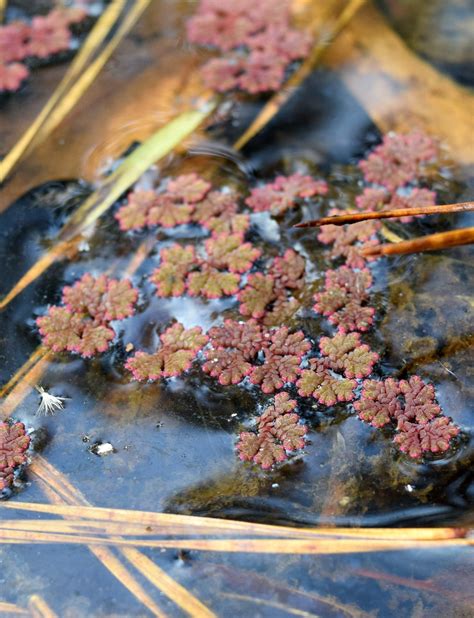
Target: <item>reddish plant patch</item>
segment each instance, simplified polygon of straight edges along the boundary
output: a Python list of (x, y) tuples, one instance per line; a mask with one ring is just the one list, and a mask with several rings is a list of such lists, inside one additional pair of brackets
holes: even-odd
[[(353, 269), (364, 269), (368, 260), (361, 253), (361, 249), (369, 245), (373, 245), (378, 243), (376, 235), (382, 224), (378, 221), (364, 221), (343, 226), (329, 225), (322, 226), (318, 235), (318, 240), (324, 244), (331, 245), (329, 256), (333, 259), (342, 258), (346, 266)], [(333, 208), (328, 214), (333, 215), (341, 214), (343, 212)]]
[(222, 326), (214, 327), (207, 332), (211, 348), (205, 351), (205, 362), (202, 367), (205, 372), (218, 379), (221, 385), (237, 384), (252, 371), (252, 365), (258, 354), (268, 344), (264, 329), (253, 320), (246, 322), (236, 322), (232, 320), (226, 320)]
[(138, 297), (138, 291), (132, 287), (128, 280), (119, 281), (103, 275), (96, 278), (87, 273), (72, 286), (66, 286), (63, 290), (62, 300), (65, 306), (53, 306), (49, 308), (47, 314), (37, 319), (37, 324), (45, 346), (56, 352), (66, 351), (75, 352), (85, 357), (90, 357), (97, 353), (106, 351), (115, 333), (109, 322), (126, 318), (134, 314), (134, 306)]
[(362, 344), (358, 333), (344, 334), (340, 333), (331, 338), (325, 337), (321, 338), (319, 345), (322, 357), (309, 359), (309, 368), (301, 371), (301, 375), (296, 384), (300, 395), (305, 397), (312, 396), (320, 403), (329, 406), (342, 401), (352, 401), (355, 397), (354, 391), (357, 385), (356, 380), (370, 375), (374, 365), (378, 359), (377, 353), (371, 351), (368, 345)]
[(391, 378), (379, 381), (375, 380), (368, 380), (364, 381), (360, 400), (354, 404), (360, 419), (376, 427), (381, 427), (391, 424), (396, 426), (397, 432), (393, 441), (399, 446), (401, 451), (406, 452), (410, 457), (418, 458), (427, 452), (439, 453), (448, 450), (451, 439), (459, 433), (459, 428), (447, 417), (442, 415), (441, 409), (435, 398), (435, 394), (433, 386), (424, 382), (417, 376), (413, 376), (408, 380), (397, 381)]
[(311, 348), (311, 344), (306, 338), (301, 330), (290, 334), (288, 327), (282, 327), (268, 331), (266, 335), (268, 342), (264, 349), (264, 359), (263, 364), (253, 367), (249, 375), (251, 383), (260, 385), (263, 392), (268, 394), (280, 389), (287, 383), (294, 383), (299, 373), (299, 368), (303, 357)]
[(177, 322), (166, 330), (160, 337), (161, 345), (157, 351), (151, 354), (140, 351), (127, 360), (125, 367), (133, 374), (134, 379), (141, 381), (153, 381), (164, 378), (180, 375), (191, 367), (192, 363), (198, 352), (208, 342), (208, 337), (203, 334), (200, 327), (185, 329), (181, 323)]
[(209, 298), (217, 298), (227, 295), (234, 295), (239, 290), (240, 274), (251, 268), (253, 263), (261, 254), (260, 250), (243, 241), (243, 234), (223, 234), (206, 240), (205, 246), (207, 251), (207, 258), (198, 258), (193, 246), (180, 247), (177, 243), (168, 249), (163, 249), (160, 254), (161, 264), (151, 275), (150, 279), (156, 286), (158, 296), (180, 296), (186, 292), (192, 296), (203, 296)]
[(281, 215), (287, 210), (293, 208), (304, 199), (318, 195), (325, 195), (328, 190), (327, 182), (320, 180), (316, 180), (309, 176), (305, 176), (299, 173), (296, 173), (290, 176), (277, 176), (273, 182), (252, 189), (250, 196), (244, 201), (254, 212), (268, 211), (273, 215), (277, 216)]
[(301, 424), (299, 415), (294, 411), (296, 407), (296, 401), (290, 399), (288, 393), (280, 393), (275, 396), (273, 405), (268, 406), (258, 418), (256, 432), (241, 432), (237, 447), (240, 459), (244, 461), (251, 461), (259, 465), (264, 469), (268, 469), (276, 463), (288, 459), (290, 454), (304, 447), (307, 428)]
[(82, 20), (87, 14), (84, 9), (74, 8), (59, 8), (53, 10), (45, 16), (35, 16), (29, 24), (19, 21), (15, 21), (0, 27), (0, 91), (16, 91), (20, 86), (22, 82), (29, 74), (27, 66), (21, 62), (32, 57), (43, 59), (71, 48), (71, 37), (70, 26)]
[(12, 485), (14, 478), (15, 471), (18, 467), (27, 462), (26, 452), (30, 444), (30, 437), (26, 434), (26, 430), (24, 424), (20, 422), (0, 422), (0, 491), (4, 490)]
[(286, 69), (291, 62), (305, 57), (310, 50), (311, 38), (309, 34), (292, 28), (289, 23), (288, 0), (262, 0), (256, 3), (249, 0), (223, 0), (219, 2), (214, 0), (201, 0), (194, 16), (187, 23), (187, 37), (189, 41), (196, 44), (213, 46), (225, 53), (222, 57), (208, 61), (202, 69), (202, 75), (205, 82), (211, 89), (222, 92), (237, 88), (252, 93), (264, 92), (278, 89), (283, 81)]
[(375, 309), (366, 305), (369, 299), (368, 290), (372, 283), (372, 277), (369, 270), (365, 268), (359, 271), (354, 271), (346, 266), (342, 266), (336, 270), (326, 270), (325, 286), (324, 291), (318, 293), (313, 297), (316, 301), (314, 308), (317, 312), (328, 317), (329, 321), (338, 327), (339, 332), (360, 331), (367, 331), (372, 324)]
[(247, 284), (239, 293), (238, 298), (241, 303), (239, 309), (242, 315), (260, 319), (268, 326), (275, 326), (281, 324), (298, 310), (300, 304), (292, 295), (296, 290), (300, 290), (304, 286), (305, 264), (305, 259), (292, 249), (288, 249), (283, 256), (274, 258), (269, 267), (267, 274), (257, 273), (248, 275)]
[(376, 147), (368, 157), (359, 163), (367, 182), (384, 186), (388, 190), (392, 192), (399, 187), (407, 184), (424, 175), (425, 169), (427, 164), (434, 161), (438, 153), (437, 143), (430, 137), (418, 131), (413, 131), (412, 133), (402, 134), (388, 133), (383, 139), (382, 144)]
[(203, 370), (219, 380), (222, 385), (239, 383), (247, 375), (253, 384), (259, 385), (264, 393), (272, 393), (281, 388), (286, 383), (294, 382), (297, 377), (302, 358), (311, 348), (310, 342), (306, 340), (302, 331), (290, 333), (288, 328), (270, 329), (260, 325), (254, 319), (244, 323), (226, 320), (223, 326), (213, 328), (208, 332), (211, 346), (205, 353), (206, 361), (203, 366)]

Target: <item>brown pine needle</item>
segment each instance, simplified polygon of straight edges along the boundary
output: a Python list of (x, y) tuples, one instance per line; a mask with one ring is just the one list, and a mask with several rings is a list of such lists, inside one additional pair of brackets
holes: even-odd
[(20, 368), (0, 390), (0, 398), (5, 397), (17, 384), (21, 380), (25, 377), (30, 370), (41, 358), (45, 356), (48, 352), (47, 348), (43, 346), (38, 346), (23, 365)]
[(0, 601), (0, 613), (7, 613), (10, 615), (29, 615), (29, 612), (25, 609), (17, 605), (10, 603)]
[(178, 583), (146, 556), (137, 550), (132, 548), (125, 548), (123, 551), (128, 560), (154, 585), (158, 588), (178, 605), (183, 611), (187, 612), (190, 616), (198, 618), (217, 618), (215, 614), (211, 611), (198, 599), (184, 587)]
[(12, 541), (16, 543), (21, 542), (25, 544), (65, 544), (108, 545), (120, 547), (141, 547), (167, 549), (177, 549), (231, 553), (235, 552), (242, 553), (295, 554), (313, 554), (317, 555), (378, 552), (387, 551), (399, 551), (413, 549), (434, 549), (438, 550), (443, 547), (468, 547), (473, 545), (474, 541), (467, 539), (450, 539), (442, 541), (401, 541), (370, 539), (359, 540), (347, 539), (319, 539), (315, 540), (297, 539), (240, 539), (182, 539), (164, 540), (130, 539), (119, 537), (104, 537), (93, 535), (74, 534), (6, 529), (0, 528), (0, 541), (6, 543)]
[[(41, 378), (52, 357), (52, 353), (48, 351), (36, 359), (35, 363), (9, 393), (5, 400), (0, 403), (0, 420), (4, 420), (12, 415), (14, 411), (24, 400), (31, 392), (32, 388), (37, 384), (41, 382)], [(43, 346), (40, 346), (39, 350), (44, 350)]]
[(53, 611), (44, 599), (39, 595), (35, 594), (30, 596), (28, 603), (28, 607), (32, 618), (57, 618), (57, 614)]
[(87, 88), (83, 88), (81, 92), (76, 91), (75, 99), (69, 92), (70, 88), (82, 73), (94, 54), (102, 44), (118, 20), (127, 0), (114, 0), (99, 18), (78, 52), (60, 83), (34, 121), (0, 164), (0, 184), (5, 180), (15, 166), (33, 144), (37, 144), (57, 125), (51, 125), (50, 130), (45, 130), (45, 125), (54, 109), (62, 110), (63, 104), (67, 110), (62, 117), (75, 105)]
[[(125, 536), (128, 525), (152, 528), (151, 534), (159, 535), (168, 534), (195, 535), (230, 535), (243, 534), (247, 536), (274, 536), (282, 538), (296, 538), (317, 539), (324, 536), (396, 541), (438, 541), (462, 538), (469, 534), (469, 530), (464, 528), (414, 528), (410, 529), (374, 528), (297, 528), (211, 518), (141, 511), (73, 505), (69, 506), (19, 502), (2, 502), (0, 506), (0, 511), (6, 509), (40, 513), (70, 518), (68, 524), (81, 527), (89, 525), (96, 526), (99, 522), (122, 524)], [(37, 521), (25, 520), (18, 524), (20, 528), (26, 521), (43, 531), (54, 531), (54, 524), (61, 524), (56, 520)], [(54, 484), (62, 475), (43, 459), (39, 458), (40, 463), (44, 465), (47, 478), (51, 477)], [(72, 494), (72, 488), (66, 478), (65, 489)], [(35, 472), (38, 465), (38, 459), (33, 462), (32, 467)], [(11, 525), (15, 526), (17, 520), (12, 520)], [(5, 522), (0, 521), (0, 527), (5, 526)], [(105, 527), (102, 534), (109, 533)], [(53, 522), (48, 529), (48, 522)]]
[(404, 216), (419, 215), (445, 214), (456, 212), (466, 212), (474, 210), (474, 202), (468, 202), (444, 205), (438, 205), (410, 208), (404, 208), (373, 212), (350, 213), (346, 214), (325, 217), (296, 224), (294, 227), (299, 228), (317, 227), (325, 225), (341, 225), (354, 223), (367, 220), (375, 220), (389, 218), (395, 218)]
[(401, 255), (429, 251), (439, 250), (474, 243), (474, 227), (438, 233), (417, 238), (392, 244), (385, 244), (362, 248), (361, 253), (365, 256), (373, 256), (377, 257), (387, 255)]
[[(99, 545), (89, 545), (88, 549), (116, 578), (140, 602), (149, 609), (152, 614), (158, 618), (166, 618), (166, 614), (161, 610), (147, 593), (139, 582), (113, 552), (110, 548)], [(73, 487), (66, 478), (45, 460), (40, 459), (40, 467), (37, 461), (33, 461), (32, 468), (36, 463), (36, 468), (41, 470), (42, 476), (36, 471), (37, 479), (41, 488), (44, 492), (47, 498), (55, 504), (64, 505), (66, 501), (74, 503), (75, 501), (83, 499), (82, 495), (75, 492)], [(126, 549), (120, 549), (120, 553), (125, 554)], [(64, 479), (63, 483), (59, 482)]]
[[(190, 592), (180, 586), (166, 574), (161, 579), (161, 569), (152, 567), (152, 561), (142, 560), (142, 553), (135, 548), (127, 546), (119, 549), (121, 555), (159, 590), (166, 595), (176, 604), (183, 609), (190, 607), (201, 611), (193, 615), (209, 618), (213, 616), (206, 607)], [(65, 503), (73, 504), (72, 509), (92, 508), (80, 491), (76, 489), (62, 473), (40, 456), (37, 456), (30, 467), (30, 471), (40, 478), (44, 484), (53, 488), (53, 492), (49, 492), (49, 497), (53, 498), (56, 503), (61, 502), (60, 506), (50, 508), (64, 508)], [(106, 567), (157, 616), (164, 617), (163, 613), (146, 594), (143, 589), (117, 558), (103, 545), (87, 544), (90, 551), (103, 562)], [(107, 544), (112, 544), (117, 537), (107, 538)], [(73, 506), (78, 504), (82, 506)]]
[(94, 60), (72, 85), (63, 101), (52, 112), (50, 116), (47, 120), (41, 132), (40, 138), (43, 139), (52, 132), (71, 110), (76, 104), (76, 103), (89, 88), (110, 58), (125, 36), (129, 33), (152, 0), (135, 0), (135, 2), (127, 13), (117, 30), (98, 57)]
[(288, 80), (281, 88), (265, 105), (258, 115), (240, 138), (235, 142), (234, 147), (237, 150), (242, 149), (256, 134), (260, 132), (279, 111), (305, 79), (310, 75), (321, 58), (324, 52), (327, 48), (351, 20), (360, 8), (365, 4), (367, 0), (350, 0), (337, 18), (334, 23), (324, 30), (322, 36), (318, 36), (312, 51), (299, 68)]
[(236, 593), (228, 593), (225, 592), (221, 593), (221, 597), (247, 602), (258, 605), (262, 605), (274, 608), (288, 614), (298, 616), (305, 618), (319, 618), (319, 616), (315, 614), (289, 606), (289, 605), (268, 599), (264, 599)]

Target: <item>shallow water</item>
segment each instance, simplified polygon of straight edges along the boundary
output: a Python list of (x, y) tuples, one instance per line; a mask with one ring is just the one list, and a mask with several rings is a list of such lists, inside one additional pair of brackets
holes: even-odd
[[(252, 386), (223, 387), (200, 371), (197, 365), (184, 376), (147, 386), (131, 381), (122, 367), (128, 342), (138, 349), (153, 349), (158, 333), (175, 317), (187, 327), (199, 325), (205, 329), (237, 314), (237, 300), (158, 299), (144, 279), (156, 263), (159, 250), (173, 238), (194, 239), (201, 236), (195, 227), (183, 226), (172, 233), (158, 232), (158, 243), (131, 280), (142, 290), (137, 315), (119, 324), (119, 338), (110, 351), (93, 360), (58, 354), (47, 366), (39, 384), (52, 393), (69, 398), (64, 410), (51, 417), (35, 416), (39, 398), (33, 386), (12, 415), (32, 429), (34, 449), (65, 474), (93, 505), (218, 517), (294, 526), (334, 524), (346, 526), (468, 526), (473, 524), (473, 417), (474, 389), (472, 379), (472, 248), (462, 248), (379, 261), (373, 266), (376, 328), (363, 338), (382, 356), (374, 375), (402, 378), (415, 374), (435, 384), (438, 402), (463, 430), (449, 453), (415, 463), (395, 449), (390, 433), (373, 429), (356, 418), (351, 405), (341, 404), (329, 409), (298, 398), (301, 415), (310, 429), (305, 454), (274, 470), (265, 472), (239, 461), (235, 454), (236, 435), (258, 412), (258, 405), (269, 399)], [(220, 615), (287, 616), (295, 609), (308, 615), (357, 616), (376, 611), (382, 616), (468, 615), (467, 568), (473, 562), (467, 548), (426, 551), (328, 556), (277, 556), (145, 550), (145, 554)], [(313, 230), (294, 230), (293, 223), (325, 213), (332, 205), (347, 206), (360, 189), (360, 175), (354, 163), (380, 136), (365, 112), (331, 72), (318, 70), (277, 119), (244, 150), (245, 166), (258, 179), (272, 178), (275, 172), (303, 171), (327, 178), (330, 194), (287, 214), (275, 224), (266, 216), (253, 216), (250, 238), (268, 257), (293, 246), (308, 259), (306, 306), (290, 323), (313, 338), (332, 332), (327, 322), (310, 311), (310, 299), (330, 264)], [(1, 546), (1, 600), (25, 605), (28, 595), (41, 592), (61, 616), (146, 616), (133, 598), (84, 547), (49, 545)], [(156, 232), (122, 235), (110, 213), (104, 216), (78, 255), (51, 268), (0, 313), (0, 383), (6, 384), (40, 343), (33, 319), (60, 299), (61, 288), (87, 272), (122, 275), (145, 236), (154, 237)], [(47, 184), (29, 192), (0, 215), (1, 297), (53, 241), (63, 222), (89, 192), (87, 183), (75, 180)], [(246, 189), (252, 179), (231, 161), (199, 155), (172, 158), (158, 173), (175, 174), (183, 169), (205, 170), (218, 161), (213, 183)], [(453, 165), (444, 167), (435, 184), (440, 203), (463, 201), (473, 196), (465, 172)], [(472, 224), (470, 215), (419, 219), (410, 225), (390, 224), (392, 230), (407, 237)], [(257, 105), (240, 103), (230, 119), (214, 127), (207, 137), (231, 143), (255, 113)], [(26, 472), (22, 484), (11, 497), (11, 501), (45, 502), (40, 484)], [(90, 449), (101, 442), (113, 444), (114, 454), (97, 457)], [(172, 603), (161, 596), (159, 605), (171, 615), (181, 615)]]

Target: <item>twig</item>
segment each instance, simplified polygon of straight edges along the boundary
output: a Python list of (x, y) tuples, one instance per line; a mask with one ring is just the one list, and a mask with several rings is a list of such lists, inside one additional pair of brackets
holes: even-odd
[(474, 227), (434, 234), (410, 240), (392, 244), (384, 244), (362, 248), (361, 253), (365, 256), (400, 255), (420, 252), (437, 250), (474, 243)]
[(317, 227), (325, 225), (341, 225), (354, 223), (367, 220), (373, 220), (406, 216), (421, 215), (444, 214), (456, 212), (466, 212), (474, 210), (474, 202), (470, 201), (468, 202), (444, 205), (437, 205), (418, 207), (394, 209), (376, 212), (371, 212), (351, 213), (333, 216), (329, 216), (296, 224), (294, 227), (299, 228)]

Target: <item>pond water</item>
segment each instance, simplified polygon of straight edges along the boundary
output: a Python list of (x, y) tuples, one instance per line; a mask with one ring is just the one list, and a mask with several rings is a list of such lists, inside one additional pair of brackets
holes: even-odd
[[(62, 353), (49, 357), (40, 375), (28, 387), (11, 415), (31, 429), (34, 451), (47, 459), (95, 506), (195, 515), (292, 526), (331, 525), (369, 527), (471, 526), (474, 520), (472, 334), (473, 330), (472, 251), (470, 247), (382, 259), (371, 265), (374, 282), (370, 297), (376, 310), (375, 328), (362, 338), (381, 356), (373, 376), (403, 379), (415, 374), (435, 385), (438, 403), (462, 430), (446, 454), (413, 460), (396, 449), (391, 431), (376, 430), (358, 419), (351, 404), (338, 404), (328, 408), (296, 395), (300, 414), (309, 430), (305, 452), (270, 471), (239, 461), (234, 449), (238, 435), (271, 399), (251, 384), (223, 386), (202, 372), (196, 362), (187, 374), (148, 385), (135, 382), (123, 368), (128, 343), (137, 349), (152, 350), (158, 336), (173, 319), (206, 330), (228, 317), (239, 319), (237, 299), (158, 298), (146, 277), (158, 262), (159, 250), (173, 241), (197, 242), (203, 230), (188, 224), (166, 233), (163, 229), (124, 235), (110, 212), (101, 219), (75, 256), (55, 264), (0, 312), (0, 384), (6, 385), (41, 343), (34, 319), (60, 300), (62, 287), (88, 272), (119, 277), (132, 273), (132, 282), (141, 290), (136, 316), (116, 324), (118, 336), (109, 351), (92, 360)], [(429, 616), (468, 616), (473, 597), (467, 581), (473, 558), (467, 548), (321, 556), (248, 554), (146, 549), (144, 553), (220, 616)], [(361, 174), (356, 162), (382, 137), (369, 116), (335, 73), (323, 67), (314, 72), (274, 121), (244, 149), (241, 168), (229, 159), (186, 153), (168, 158), (141, 181), (144, 186), (155, 178), (194, 171), (212, 176), (214, 186), (232, 186), (245, 194), (256, 180), (271, 180), (276, 173), (308, 172), (327, 181), (330, 191), (275, 220), (266, 213), (254, 215), (248, 238), (269, 257), (293, 247), (307, 259), (306, 285), (300, 296), (303, 307), (287, 324), (302, 329), (313, 341), (334, 331), (327, 321), (311, 311), (311, 296), (321, 287), (325, 271), (334, 265), (313, 229), (295, 230), (294, 223), (324, 214), (332, 207), (347, 208), (361, 189)], [(86, 548), (78, 545), (0, 545), (0, 600), (24, 606), (30, 594), (42, 594), (60, 616), (140, 616), (149, 614)], [(52, 244), (62, 225), (93, 188), (79, 173), (74, 178), (54, 177), (20, 197), (0, 214), (1, 298)], [(454, 162), (443, 165), (431, 187), (438, 192), (438, 203), (462, 202), (472, 198), (472, 174)], [(262, 103), (243, 100), (208, 130), (206, 141), (230, 144), (241, 134)], [(418, 219), (409, 224), (390, 223), (387, 228), (404, 238), (472, 225), (471, 214)], [(9, 501), (45, 502), (41, 483), (26, 469)], [(67, 399), (64, 409), (53, 416), (36, 416), (39, 400), (35, 384)], [(184, 615), (168, 598), (154, 594), (167, 615)], [(2, 123), (17, 118), (12, 97), (3, 103)], [(115, 452), (103, 458), (94, 453), (96, 445), (111, 444)], [(147, 238), (151, 249), (137, 266), (136, 253)], [(115, 72), (129, 70), (124, 54), (116, 60)], [(29, 95), (23, 95), (26, 108), (33, 106), (34, 85)], [(178, 1), (170, 21), (181, 15)], [(164, 20), (157, 19), (155, 31), (160, 32)]]

